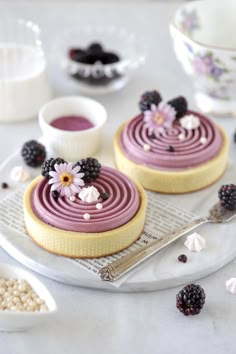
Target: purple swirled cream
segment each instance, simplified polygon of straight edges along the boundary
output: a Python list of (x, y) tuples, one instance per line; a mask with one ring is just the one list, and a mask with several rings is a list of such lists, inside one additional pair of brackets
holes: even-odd
[[(125, 127), (120, 137), (120, 141), (123, 151), (130, 160), (153, 168), (169, 170), (176, 170), (190, 168), (205, 162), (213, 158), (221, 149), (223, 138), (217, 126), (211, 121), (202, 115), (191, 111), (187, 112), (198, 117), (200, 121), (200, 126), (195, 129), (186, 129), (182, 127), (179, 120), (175, 121), (172, 126), (168, 128), (164, 127), (162, 129), (156, 130), (154, 135), (150, 134), (148, 129), (145, 125), (142, 115), (140, 115), (130, 121)], [(150, 147), (147, 153), (143, 147), (146, 144)], [(206, 138), (206, 143), (202, 145), (201, 138)], [(169, 146), (174, 147), (174, 151), (168, 151)]]
[[(104, 201), (101, 197), (95, 201), (90, 203), (83, 201), (77, 197), (75, 201), (71, 201), (69, 197), (61, 197), (55, 200), (50, 190), (50, 186), (46, 179), (42, 179), (32, 193), (32, 207), (35, 213), (41, 220), (47, 224), (64, 230), (84, 232), (102, 232), (117, 228), (125, 224), (133, 218), (139, 209), (140, 203), (140, 195), (134, 183), (126, 176), (112, 168), (106, 167), (102, 167), (100, 175), (94, 182), (85, 184), (86, 187), (93, 185), (101, 194), (106, 192), (109, 197)], [(84, 218), (84, 214), (90, 214), (89, 222)], [(97, 209), (96, 204), (98, 203), (102, 204), (102, 209)]]
[(146, 194), (140, 184), (133, 181), (122, 173), (110, 167), (102, 166), (95, 158), (88, 158), (80, 160), (75, 164), (64, 161), (60, 158), (55, 159), (51, 158), (42, 163), (42, 175), (33, 180), (27, 188), (24, 195), (24, 218), (26, 229), (30, 237), (40, 246), (50, 252), (68, 257), (83, 258), (101, 257), (118, 252), (128, 247), (140, 237), (144, 227), (147, 202)]
[(187, 102), (184, 97), (180, 96), (167, 102), (163, 101), (161, 95), (156, 91), (148, 91), (143, 94), (139, 103), (141, 113), (121, 126), (118, 130), (115, 136), (114, 144), (116, 164), (118, 168), (129, 176), (142, 184), (144, 188), (164, 193), (180, 194), (195, 191), (207, 187), (219, 179), (223, 174), (227, 166), (228, 150), (229, 143), (227, 135), (223, 129), (205, 116), (196, 112), (192, 111), (187, 108)]

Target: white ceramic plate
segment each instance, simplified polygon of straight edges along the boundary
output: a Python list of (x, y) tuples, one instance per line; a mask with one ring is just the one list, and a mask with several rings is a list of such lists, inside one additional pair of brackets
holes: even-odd
[[(201, 252), (191, 252), (184, 246), (185, 236), (148, 260), (118, 288), (110, 283), (102, 281), (92, 274), (72, 262), (66, 258), (52, 254), (39, 247), (26, 235), (23, 236), (6, 225), (0, 225), (0, 245), (4, 250), (19, 262), (39, 273), (50, 278), (68, 284), (111, 291), (124, 292), (150, 291), (164, 289), (170, 287), (179, 286), (188, 282), (193, 282), (214, 272), (222, 267), (236, 257), (236, 243), (235, 232), (236, 220), (226, 224), (204, 225), (196, 230), (207, 240), (207, 247)], [(226, 173), (218, 182), (208, 188), (198, 192), (181, 195), (162, 195), (163, 198), (172, 203), (192, 212), (197, 215), (206, 215), (210, 207), (216, 202), (218, 190), (222, 184), (235, 182), (236, 171), (236, 167), (234, 163), (229, 163)], [(9, 173), (13, 167), (22, 164), (22, 159), (18, 152), (8, 158), (0, 167), (0, 173), (3, 181), (8, 181)], [(15, 184), (11, 181), (11, 185), (9, 189), (0, 189), (0, 199), (8, 195), (21, 186), (21, 184)], [(188, 257), (188, 262), (185, 264), (178, 262), (177, 257), (184, 252)], [(33, 177), (40, 173), (39, 169), (29, 169)]]
[(44, 285), (34, 276), (28, 272), (18, 267), (14, 266), (4, 263), (0, 263), (0, 278), (8, 278), (23, 279), (27, 281), (40, 298), (44, 300), (48, 308), (48, 311), (42, 312), (34, 311), (36, 312), (28, 312), (6, 311), (0, 310), (0, 331), (21, 331), (25, 330), (30, 329), (50, 319), (57, 311), (57, 306), (54, 299), (50, 293)]

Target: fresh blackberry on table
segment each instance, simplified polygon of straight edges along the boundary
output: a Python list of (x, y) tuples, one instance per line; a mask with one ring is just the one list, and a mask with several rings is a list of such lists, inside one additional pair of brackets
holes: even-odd
[(46, 151), (44, 146), (36, 141), (37, 140), (31, 140), (23, 144), (23, 146), (21, 152), (21, 154), (23, 158), (26, 165), (33, 167), (37, 167), (41, 166), (46, 157)]
[(50, 171), (55, 171), (55, 167), (54, 169), (55, 164), (61, 164), (67, 162), (64, 159), (60, 158), (51, 158), (44, 161), (41, 167), (42, 168), (42, 172), (41, 173), (45, 178), (49, 179), (52, 177), (49, 174)]
[(204, 305), (206, 296), (204, 290), (200, 285), (191, 284), (186, 286), (176, 295), (176, 306), (179, 310), (181, 312), (186, 316), (199, 314)]
[(233, 136), (234, 142), (235, 144), (236, 142), (236, 131), (235, 131)]
[(222, 185), (219, 191), (218, 190), (218, 194), (220, 201), (221, 205), (227, 209), (232, 210), (236, 209), (236, 185), (232, 184), (227, 184), (229, 185)]
[(91, 182), (95, 180), (95, 179), (99, 177), (101, 168), (101, 165), (97, 159), (93, 158), (90, 157), (90, 158), (83, 159), (79, 161), (74, 165), (82, 167), (81, 168), (79, 172), (80, 172), (84, 173), (84, 177), (82, 179), (86, 182)]
[(187, 261), (187, 256), (184, 254), (182, 254), (178, 256), (178, 258), (179, 262), (186, 263)]
[(178, 119), (186, 115), (188, 106), (187, 101), (184, 97), (180, 96), (178, 97), (173, 99), (169, 101), (168, 100), (168, 104), (172, 106), (176, 111), (176, 118)]
[(142, 113), (143, 112), (149, 110), (150, 110), (152, 104), (154, 104), (157, 106), (162, 100), (162, 98), (160, 94), (155, 90), (151, 91), (147, 91), (143, 94), (142, 95), (139, 102), (139, 107)]

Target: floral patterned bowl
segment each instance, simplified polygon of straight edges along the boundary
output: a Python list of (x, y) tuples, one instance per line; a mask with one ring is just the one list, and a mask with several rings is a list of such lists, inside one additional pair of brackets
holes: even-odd
[(196, 1), (180, 6), (175, 13), (170, 25), (170, 32), (173, 39), (175, 53), (178, 59), (181, 63), (185, 71), (192, 79), (195, 89), (195, 97), (197, 105), (203, 112), (223, 115), (236, 113), (236, 38), (233, 34), (232, 30), (235, 26), (236, 0), (227, 0), (227, 6), (222, 6), (222, 1), (218, 0), (213, 1), (207, 0), (205, 1)]

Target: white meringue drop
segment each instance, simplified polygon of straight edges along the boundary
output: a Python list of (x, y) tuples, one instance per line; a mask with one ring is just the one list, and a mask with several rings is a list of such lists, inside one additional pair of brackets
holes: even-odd
[(197, 233), (193, 233), (187, 237), (187, 239), (184, 244), (189, 250), (194, 252), (194, 251), (198, 252), (202, 250), (202, 249), (206, 247), (206, 242), (204, 238)]
[(98, 200), (100, 196), (100, 194), (96, 187), (92, 186), (90, 186), (88, 187), (82, 188), (82, 189), (78, 195), (81, 200), (86, 202), (90, 203), (94, 202)]
[(10, 178), (15, 181), (18, 182), (24, 182), (30, 179), (31, 177), (30, 173), (21, 166), (17, 166), (13, 168), (10, 173)]
[(225, 284), (227, 291), (231, 292), (232, 294), (236, 294), (236, 278), (231, 278), (225, 282)]
[(199, 119), (199, 118), (192, 114), (189, 114), (180, 119), (180, 125), (184, 128), (188, 130), (190, 130), (195, 129), (199, 127), (201, 123)]

